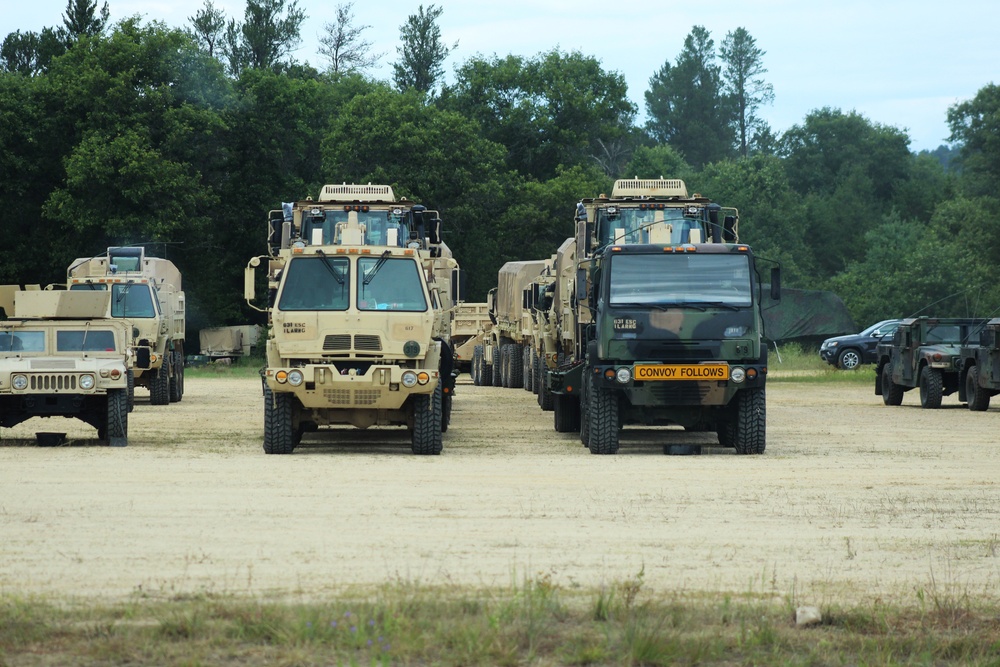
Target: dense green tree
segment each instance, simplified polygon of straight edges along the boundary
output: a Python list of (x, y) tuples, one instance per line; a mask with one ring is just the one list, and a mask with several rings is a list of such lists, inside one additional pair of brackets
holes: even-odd
[(979, 90), (973, 99), (955, 105), (948, 110), (948, 122), (951, 132), (950, 140), (960, 144), (958, 162), (962, 171), (962, 181), (965, 191), (972, 196), (983, 195), (1000, 196), (1000, 85), (990, 83)]
[(363, 72), (377, 64), (382, 54), (371, 53), (372, 43), (362, 38), (363, 32), (371, 27), (367, 25), (355, 25), (353, 11), (354, 2), (336, 5), (336, 18), (324, 27), (324, 33), (320, 38), (319, 53), (329, 61), (328, 71), (334, 74), (346, 74), (356, 72)]
[(674, 148), (668, 145), (660, 145), (656, 146), (641, 146), (636, 148), (620, 177), (625, 178), (676, 178), (687, 181), (691, 180), (695, 173), (693, 169)]
[(703, 195), (724, 206), (737, 208), (739, 212), (739, 239), (753, 247), (756, 254), (781, 265), (785, 282), (790, 285), (806, 288), (814, 286), (812, 253), (802, 227), (805, 210), (802, 202), (791, 188), (780, 160), (772, 156), (757, 155), (747, 159), (719, 162), (708, 166), (697, 179), (697, 185)]
[(393, 64), (393, 80), (399, 90), (404, 91), (411, 88), (421, 93), (430, 93), (441, 80), (444, 74), (443, 63), (459, 43), (449, 47), (442, 42), (438, 20), (443, 12), (443, 7), (438, 7), (431, 3), (426, 10), (421, 3), (416, 14), (410, 15), (400, 29), (400, 43), (397, 49), (399, 60)]
[(367, 94), (356, 96), (341, 107), (330, 120), (329, 129), (323, 141), (323, 172), (334, 182), (373, 182), (393, 185), (396, 196), (405, 196), (442, 212), (447, 242), (471, 276), (469, 289), (481, 299), (490, 283), (489, 270), (498, 255), (499, 241), (496, 222), (509, 204), (514, 180), (503, 171), (504, 148), (482, 137), (476, 124), (458, 114), (425, 104), (423, 95), (415, 91), (400, 93), (380, 88)]
[(723, 65), (722, 74), (724, 90), (734, 108), (734, 123), (736, 127), (739, 154), (745, 157), (749, 154), (754, 138), (758, 136), (770, 136), (770, 130), (766, 123), (758, 114), (759, 109), (764, 105), (772, 103), (774, 99), (773, 86), (761, 77), (768, 72), (763, 63), (763, 57), (766, 52), (758, 47), (755, 39), (742, 27), (728, 34), (720, 46), (720, 55)]
[(646, 128), (651, 137), (659, 143), (669, 143), (682, 154), (689, 163), (697, 167), (730, 156), (735, 143), (732, 125), (733, 111), (722, 91), (721, 68), (716, 62), (714, 43), (708, 31), (702, 26), (695, 26), (685, 40), (683, 49), (673, 67), (668, 60), (649, 81), (649, 88), (645, 93), (646, 108), (649, 119)]
[(0, 47), (0, 71), (16, 72), (29, 76), (34, 76), (47, 70), (53, 58), (65, 52), (66, 48), (65, 42), (60, 36), (56, 29), (45, 27), (40, 33), (28, 32), (22, 33), (18, 31), (8, 34)]
[(306, 17), (304, 11), (299, 8), (297, 0), (248, 0), (242, 24), (232, 20), (227, 25), (223, 45), (223, 51), (229, 62), (230, 71), (236, 75), (248, 68), (265, 69), (289, 64), (287, 59), (290, 53), (296, 49), (300, 41), (301, 26)]
[(217, 47), (224, 36), (226, 25), (224, 12), (213, 5), (212, 0), (205, 0), (203, 7), (197, 11), (195, 15), (189, 18), (191, 25), (190, 33), (200, 47), (207, 51), (210, 58), (215, 56)]
[(103, 34), (107, 26), (109, 18), (109, 9), (106, 1), (102, 6), (99, 13), (97, 9), (97, 0), (67, 0), (67, 4), (63, 19), (62, 32), (70, 42), (74, 42), (84, 37), (92, 37)]
[(506, 147), (508, 167), (536, 180), (547, 180), (555, 176), (559, 166), (594, 161), (611, 174), (624, 162), (631, 147), (630, 131), (636, 108), (628, 101), (626, 83), (620, 73), (605, 72), (596, 59), (574, 52), (569, 54), (554, 50), (529, 59), (517, 56), (468, 59), (456, 72), (456, 83), (442, 94), (442, 105), (478, 122), (486, 137)]

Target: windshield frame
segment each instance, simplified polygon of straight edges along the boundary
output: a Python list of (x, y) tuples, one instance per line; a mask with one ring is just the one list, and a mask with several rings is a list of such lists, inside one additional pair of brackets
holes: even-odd
[[(707, 308), (746, 309), (753, 307), (756, 287), (750, 256), (744, 253), (622, 253), (613, 252), (607, 267), (607, 305), (611, 308), (647, 308), (688, 307), (703, 310)], [(727, 271), (733, 272), (729, 277), (722, 274)], [(691, 289), (700, 284), (703, 290)]]

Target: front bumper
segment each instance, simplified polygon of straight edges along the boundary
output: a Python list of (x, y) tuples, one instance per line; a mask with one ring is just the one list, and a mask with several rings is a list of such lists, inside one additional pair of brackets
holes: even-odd
[[(341, 373), (332, 365), (310, 364), (306, 366), (266, 368), (264, 372), (264, 381), (273, 393), (292, 393), (303, 407), (310, 409), (334, 408), (339, 409), (362, 408), (377, 410), (392, 410), (401, 408), (410, 395), (433, 393), (441, 379), (437, 369), (410, 369), (390, 364), (374, 364), (363, 373), (353, 371)], [(404, 377), (410, 374), (416, 374), (416, 383), (408, 387)], [(301, 375), (301, 382), (296, 382), (299, 377), (296, 373)]]

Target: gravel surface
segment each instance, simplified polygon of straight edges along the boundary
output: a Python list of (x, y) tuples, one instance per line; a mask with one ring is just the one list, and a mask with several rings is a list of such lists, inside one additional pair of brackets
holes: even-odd
[[(948, 396), (940, 410), (922, 410), (913, 391), (899, 408), (886, 408), (868, 385), (773, 382), (768, 389), (768, 446), (764, 456), (744, 457), (718, 447), (714, 434), (658, 429), (624, 431), (618, 456), (592, 457), (574, 435), (554, 433), (551, 413), (541, 413), (531, 393), (459, 383), (451, 425), (440, 457), (414, 457), (404, 429), (346, 429), (310, 434), (292, 456), (263, 454), (260, 380), (188, 378), (183, 403), (151, 407), (146, 391), (139, 390), (127, 448), (101, 447), (94, 430), (75, 420), (35, 419), (0, 435), (0, 593), (114, 600), (137, 594), (169, 596), (203, 592), (312, 599), (354, 585), (400, 581), (425, 585), (508, 586), (541, 575), (562, 586), (590, 588), (639, 576), (649, 590), (794, 595), (813, 601), (888, 599), (915, 602), (917, 590), (996, 597), (1000, 579), (1000, 408), (974, 414)], [(67, 447), (35, 447), (35, 431), (66, 431)], [(701, 456), (664, 456), (663, 444), (702, 444)]]

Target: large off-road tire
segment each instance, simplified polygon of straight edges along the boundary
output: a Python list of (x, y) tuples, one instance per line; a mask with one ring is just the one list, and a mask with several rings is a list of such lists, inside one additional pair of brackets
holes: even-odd
[(182, 400), (184, 387), (184, 364), (183, 355), (176, 351), (171, 353), (173, 374), (169, 381), (169, 402), (179, 402)]
[(898, 406), (902, 403), (904, 391), (902, 386), (894, 383), (892, 379), (892, 372), (890, 364), (886, 364), (882, 367), (881, 376), (881, 384), (882, 396), (884, 404), (888, 406)]
[(130, 369), (126, 372), (127, 386), (127, 391), (128, 411), (131, 412), (134, 410), (135, 384), (134, 370)]
[(538, 399), (539, 407), (544, 411), (552, 411), (554, 408), (554, 394), (548, 389), (547, 382), (547, 375), (548, 371), (547, 366), (541, 359), (539, 362), (539, 378)]
[(168, 405), (170, 396), (169, 394), (170, 386), (169, 376), (170, 370), (170, 357), (168, 353), (163, 359), (160, 367), (155, 374), (150, 385), (150, 403), (153, 405)]
[(579, 432), (582, 445), (589, 448), (590, 425), (590, 394), (593, 392), (592, 379), (586, 376), (581, 384), (580, 405), (580, 427)]
[(109, 445), (114, 446), (127, 446), (128, 426), (128, 394), (126, 388), (120, 389), (108, 389), (107, 396), (106, 419), (103, 434)]
[(580, 406), (578, 397), (561, 394), (553, 394), (554, 404), (554, 425), (555, 431), (565, 433), (578, 431), (580, 422)]
[(736, 437), (736, 422), (732, 420), (725, 420), (717, 423), (716, 427), (716, 431), (719, 441), (720, 446), (731, 448), (735, 447)]
[(509, 363), (508, 361), (509, 375), (507, 388), (523, 388), (522, 347), (512, 342), (508, 347)]
[(738, 404), (734, 435), (735, 435), (734, 447), (737, 454), (745, 455), (750, 454), (763, 454), (766, 446), (766, 397), (764, 388), (741, 390), (737, 395)]
[(614, 392), (603, 390), (591, 384), (589, 391), (589, 429), (588, 448), (592, 454), (601, 455), (617, 454), (619, 447), (619, 406), (618, 395)]
[(447, 432), (450, 422), (453, 399), (453, 393), (450, 391), (442, 394), (442, 418), (441, 429), (442, 433)]
[(926, 409), (936, 409), (940, 407), (942, 401), (943, 391), (943, 378), (940, 370), (924, 366), (921, 370), (919, 378), (919, 389), (921, 406)]
[(263, 448), (266, 454), (291, 454), (302, 435), (293, 426), (293, 395), (285, 393), (273, 393), (269, 387), (264, 386), (264, 433)]
[(420, 455), (439, 455), (442, 450), (442, 388), (440, 382), (432, 394), (415, 395), (413, 399), (414, 421), (411, 449), (413, 454)]
[(541, 367), (542, 359), (533, 349), (532, 358), (532, 373), (531, 390), (536, 396), (540, 393), (541, 373)]
[(493, 387), (502, 387), (503, 374), (502, 373), (502, 363), (501, 346), (498, 345), (493, 348), (492, 384)]
[(853, 370), (859, 367), (862, 363), (862, 359), (860, 351), (854, 348), (845, 348), (839, 353), (837, 363), (838, 367), (844, 370)]
[(990, 400), (991, 396), (987, 390), (979, 386), (978, 379), (978, 370), (976, 366), (969, 367), (966, 377), (966, 394), (969, 410), (976, 411), (986, 411), (989, 407)]
[(483, 345), (478, 345), (474, 347), (474, 351), (470, 376), (471, 375), (474, 386), (481, 386), (482, 382), (483, 360)]
[(530, 391), (535, 379), (535, 374), (534, 367), (531, 362), (535, 353), (535, 349), (526, 346), (521, 349), (521, 385), (525, 391)]

